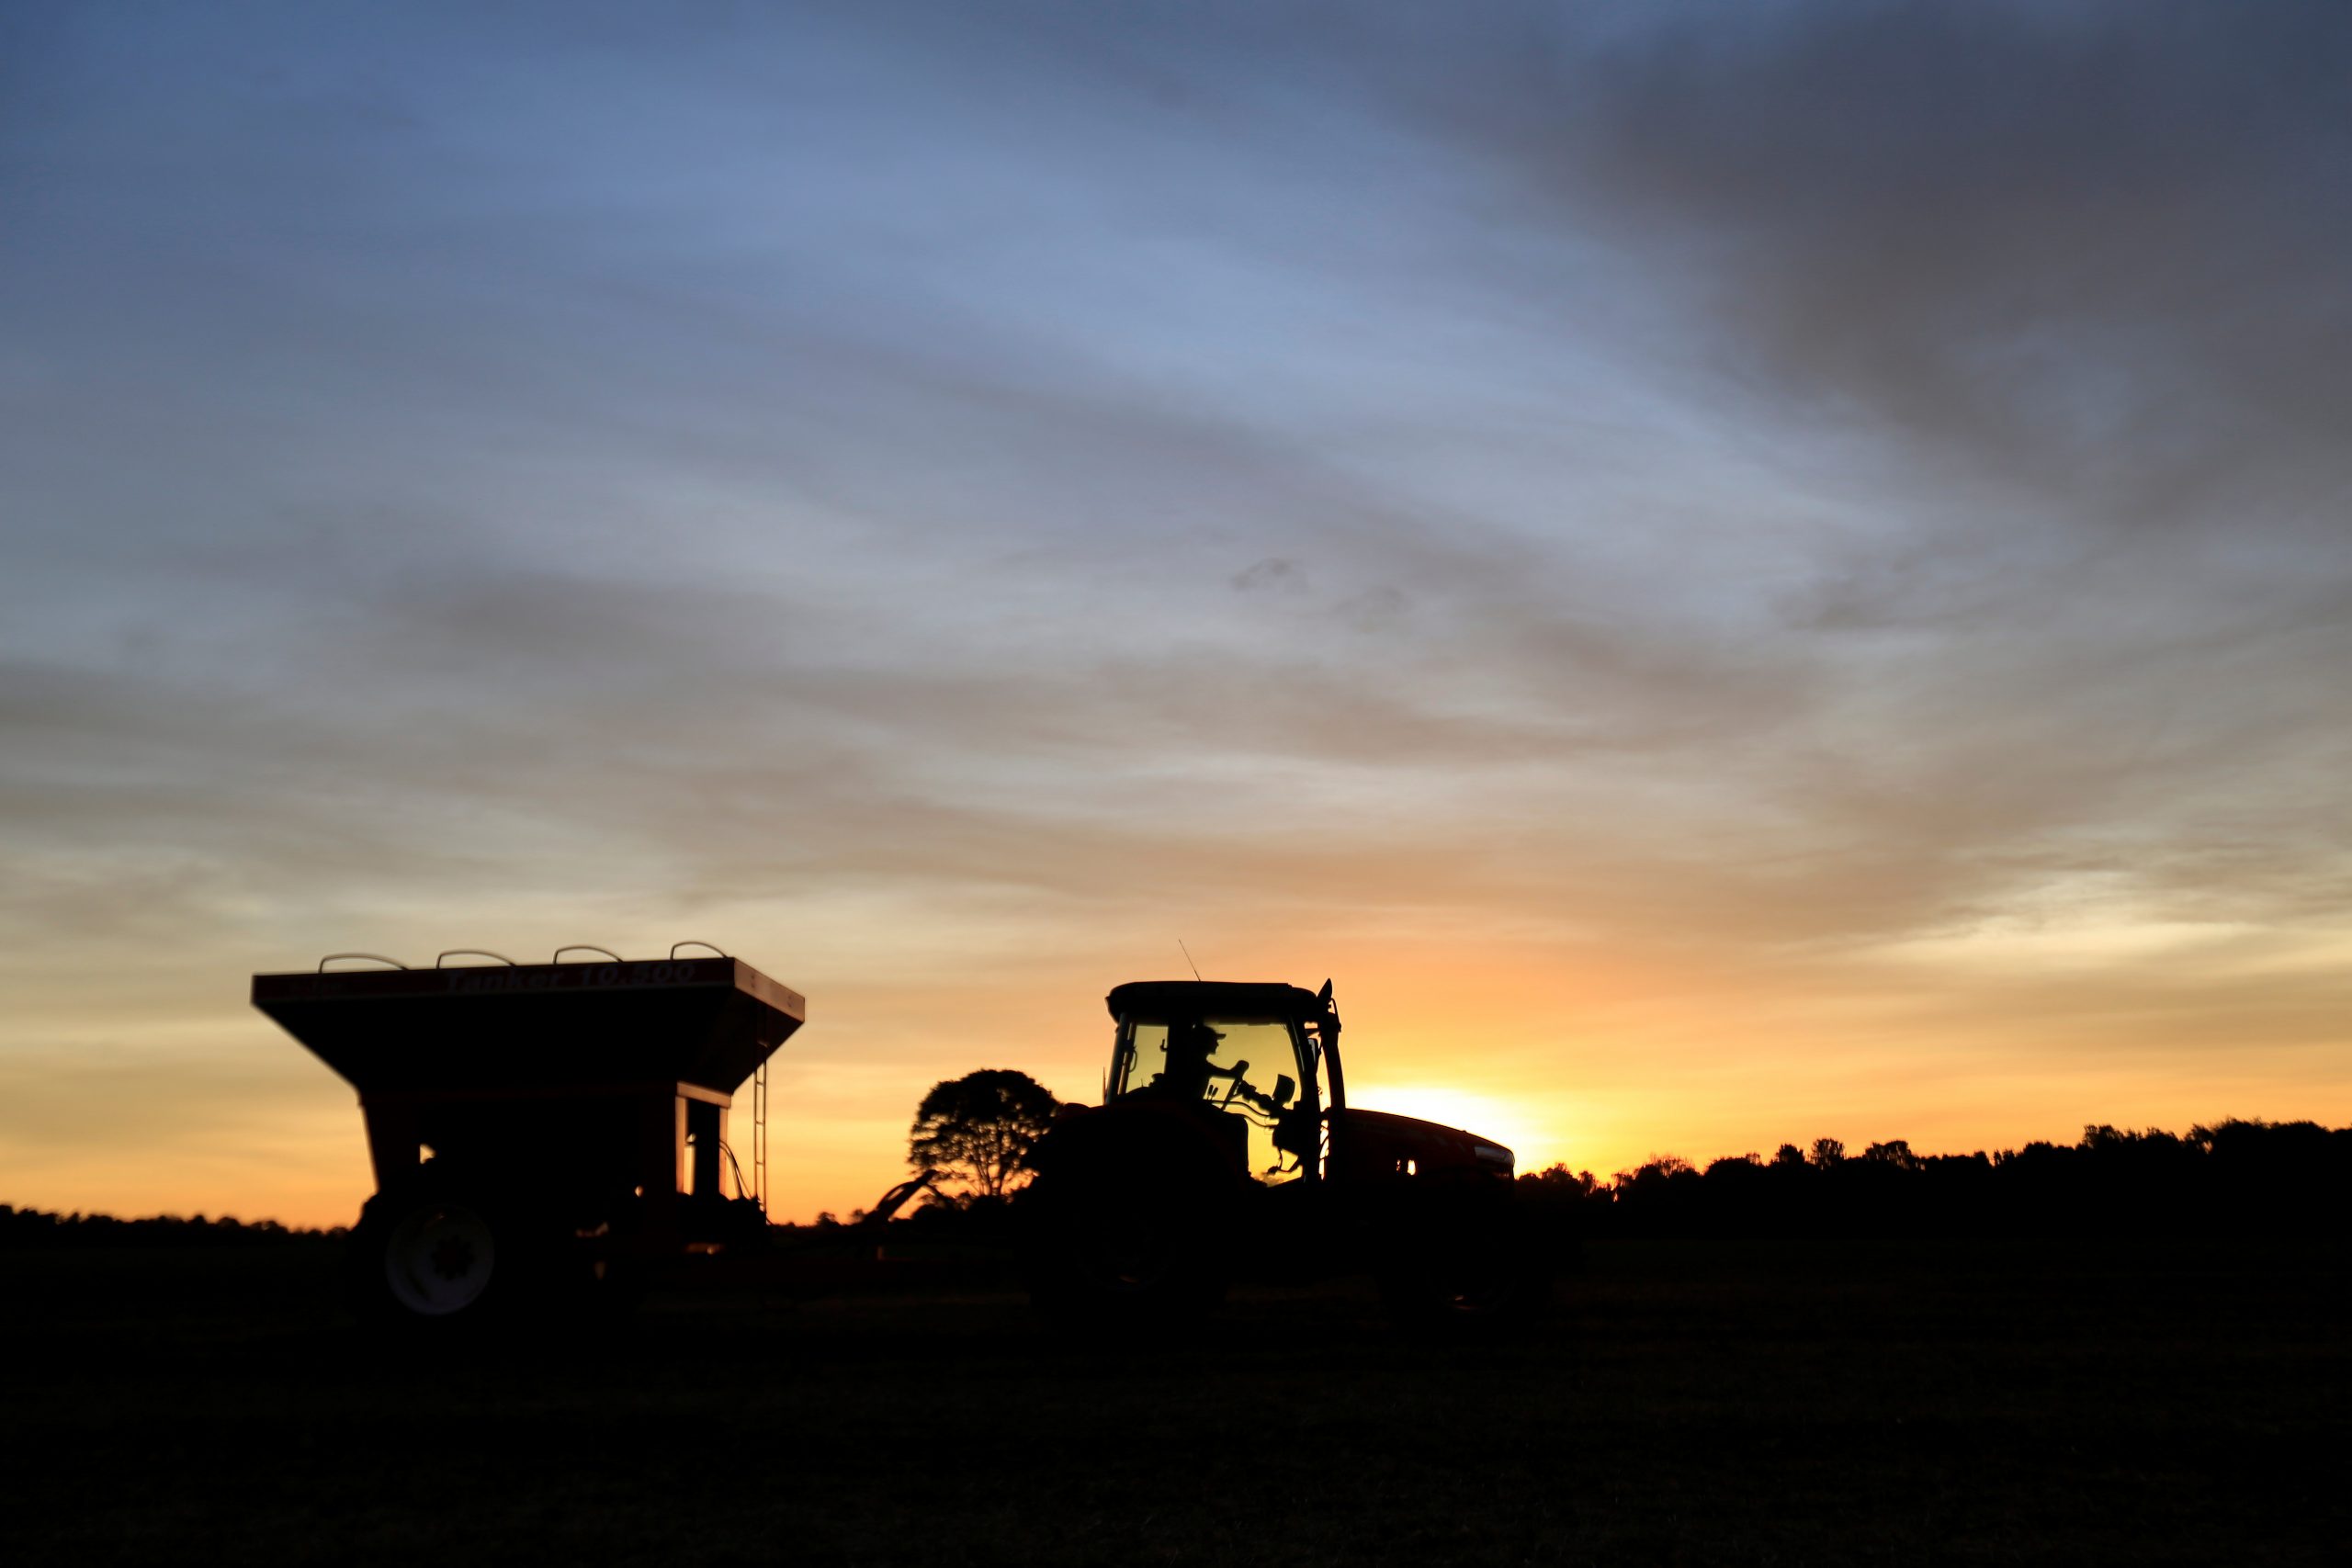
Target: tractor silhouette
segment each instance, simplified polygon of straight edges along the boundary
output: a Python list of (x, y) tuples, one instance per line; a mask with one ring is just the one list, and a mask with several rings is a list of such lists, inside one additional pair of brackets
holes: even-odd
[(1347, 1105), (1340, 1046), (1340, 1022), (1329, 981), (1317, 993), (1287, 985), (1189, 980), (1123, 984), (1106, 998), (1116, 1028), (1102, 1106), (1069, 1109), (1031, 1150), (1035, 1179), (1022, 1200), (1024, 1261), (1035, 1304), (1064, 1321), (1111, 1327), (1198, 1314), (1214, 1305), (1232, 1281), (1305, 1282), (1354, 1271), (1373, 1275), (1393, 1316), (1412, 1330), (1452, 1335), (1490, 1332), (1525, 1323), (1545, 1292), (1539, 1250), (1524, 1243), (1514, 1200), (1514, 1153), (1468, 1131)]

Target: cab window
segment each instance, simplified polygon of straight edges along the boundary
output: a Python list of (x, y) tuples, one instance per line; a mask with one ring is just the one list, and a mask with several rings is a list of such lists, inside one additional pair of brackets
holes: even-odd
[(1201, 1100), (1246, 1123), (1249, 1168), (1253, 1179), (1271, 1184), (1295, 1179), (1312, 1169), (1319, 1134), (1312, 1059), (1295, 1028), (1285, 1020), (1173, 1019), (1124, 1021), (1108, 1090), (1113, 1099), (1133, 1094)]

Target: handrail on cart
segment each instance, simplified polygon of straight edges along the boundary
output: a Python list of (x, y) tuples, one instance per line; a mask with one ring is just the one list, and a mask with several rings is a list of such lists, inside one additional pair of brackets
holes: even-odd
[(511, 967), (517, 966), (514, 961), (503, 954), (489, 950), (474, 949), (455, 949), (444, 951), (436, 956), (435, 968), (444, 967), (442, 961), (450, 956), (464, 955), (474, 955), (496, 959)]
[(603, 947), (593, 944), (568, 944), (556, 949), (550, 960), (551, 964), (560, 963), (563, 953), (573, 951), (587, 951), (600, 953), (616, 963), (626, 962), (619, 954)]
[(326, 973), (329, 962), (345, 959), (365, 959), (404, 970), (410, 967), (399, 960), (377, 953), (356, 952), (344, 952), (324, 955), (319, 962), (317, 973)]
[(723, 950), (713, 944), (704, 942), (688, 940), (674, 943), (668, 953), (671, 958), (674, 959), (679, 949), (687, 946), (695, 946), (707, 949), (714, 954), (723, 957), (728, 956)]
[(731, 1145), (722, 1140), (718, 1145), (719, 1151), (728, 1169), (734, 1177), (738, 1199), (752, 1199), (753, 1195), (745, 1184), (741, 1169)]

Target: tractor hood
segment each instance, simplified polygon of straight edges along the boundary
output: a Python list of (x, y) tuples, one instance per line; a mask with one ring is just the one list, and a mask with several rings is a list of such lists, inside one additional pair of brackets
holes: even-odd
[(1412, 1161), (1415, 1174), (1446, 1170), (1476, 1171), (1508, 1178), (1515, 1172), (1515, 1154), (1498, 1143), (1462, 1129), (1397, 1114), (1350, 1108), (1331, 1114), (1336, 1156), (1352, 1163), (1362, 1159), (1384, 1167)]

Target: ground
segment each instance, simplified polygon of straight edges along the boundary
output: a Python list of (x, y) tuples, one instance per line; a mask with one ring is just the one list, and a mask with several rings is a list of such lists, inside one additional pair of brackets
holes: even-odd
[(1102, 1347), (1057, 1342), (1001, 1286), (979, 1284), (793, 1303), (744, 1293), (662, 1295), (612, 1331), (447, 1348), (384, 1345), (339, 1314), (328, 1245), (6, 1254), (9, 1457), (0, 1503), (18, 1561), (514, 1560), (901, 1563), (1710, 1563), (2339, 1561), (2352, 1516), (2347, 1254), (2285, 1245), (1618, 1243), (1595, 1245), (1553, 1319), (1524, 1343), (1443, 1350), (1398, 1340), (1363, 1290), (1246, 1293), (1190, 1343)]

